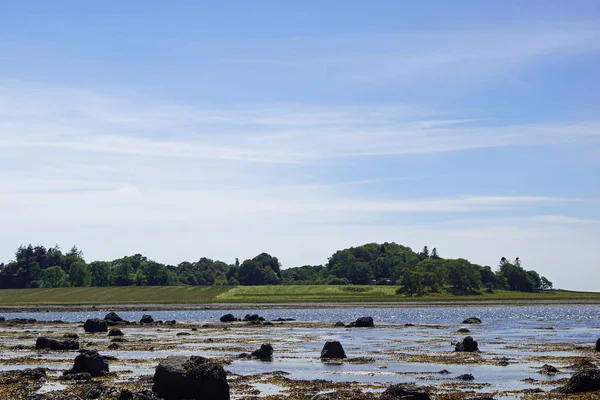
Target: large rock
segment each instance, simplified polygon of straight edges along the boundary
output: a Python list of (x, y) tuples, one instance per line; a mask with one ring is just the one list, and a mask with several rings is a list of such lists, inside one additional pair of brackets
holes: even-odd
[(150, 324), (154, 323), (154, 320), (152, 316), (145, 314), (145, 316), (144, 314), (140, 320), (140, 323), (143, 324)]
[(265, 321), (265, 318), (260, 316), (257, 314), (246, 314), (243, 320), (249, 322), (256, 322)]
[(124, 335), (122, 331), (120, 329), (116, 328), (111, 328), (109, 332), (108, 331), (108, 336), (113, 337), (119, 336), (123, 336)]
[(466, 319), (461, 323), (466, 324), (481, 324), (482, 321), (479, 318), (475, 317), (471, 317)]
[(271, 344), (262, 344), (260, 348), (256, 350), (251, 353), (251, 357), (260, 359), (261, 360), (271, 360), (273, 355), (273, 348)]
[(104, 318), (104, 320), (108, 321), (117, 322), (124, 322), (124, 320), (116, 313), (112, 311), (111, 310)]
[(600, 391), (600, 370), (592, 368), (585, 368), (572, 375), (567, 384), (555, 390), (558, 392), (566, 394)]
[(221, 315), (220, 320), (221, 322), (225, 322), (227, 323), (239, 321), (238, 317), (237, 319), (233, 314), (226, 314), (222, 316)]
[(456, 352), (474, 352), (479, 351), (478, 347), (478, 343), (470, 336), (468, 336), (463, 339), (463, 341), (456, 344), (455, 349)]
[(207, 399), (216, 400), (230, 400), (230, 395), (225, 370), (220, 366), (206, 358), (193, 356), (188, 358), (183, 356), (170, 356), (160, 362), (155, 371), (153, 390), (158, 396), (166, 400), (181, 400), (185, 399), (194, 400), (203, 400)]
[(595, 350), (596, 352), (600, 352), (600, 338), (599, 338), (596, 343)]
[(108, 326), (106, 321), (96, 318), (94, 319), (88, 319), (84, 324), (84, 330), (87, 332), (93, 333), (98, 332), (108, 332)]
[(356, 320), (354, 324), (354, 326), (359, 327), (374, 327), (374, 325), (373, 318), (369, 316), (370, 317), (361, 317)]
[(381, 394), (380, 400), (431, 400), (429, 392), (425, 389), (417, 386), (413, 384), (395, 384), (387, 388), (386, 391)]
[(73, 368), (66, 373), (69, 374), (73, 374), (88, 373), (94, 377), (102, 376), (109, 371), (109, 367), (104, 358), (95, 350), (82, 350), (80, 354), (75, 359)]
[(340, 359), (347, 358), (343, 347), (339, 341), (327, 341), (324, 346), (321, 353), (321, 359)]
[(47, 349), (56, 351), (77, 350), (79, 349), (79, 344), (76, 340), (70, 339), (61, 340), (57, 340), (45, 337), (38, 337), (36, 341), (36, 350)]

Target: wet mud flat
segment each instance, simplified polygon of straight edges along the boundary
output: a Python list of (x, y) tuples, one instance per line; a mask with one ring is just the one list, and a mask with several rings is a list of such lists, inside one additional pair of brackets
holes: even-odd
[[(117, 325), (123, 336), (108, 336), (107, 332), (86, 333), (81, 322), (0, 321), (0, 399), (120, 399), (145, 397), (128, 397), (122, 393), (151, 393), (154, 372), (160, 361), (169, 356), (203, 356), (225, 367), (232, 399), (310, 399), (319, 394), (327, 395), (322, 399), (377, 399), (391, 384), (412, 383), (427, 389), (433, 399), (600, 399), (600, 392), (561, 394), (553, 390), (566, 384), (573, 373), (583, 366), (593, 367), (600, 364), (600, 355), (589, 338), (600, 335), (599, 327), (556, 327), (544, 321), (515, 328), (499, 327), (489, 324), (388, 324), (375, 322), (375, 327), (367, 328), (344, 326), (334, 326), (335, 321), (313, 322), (289, 321), (242, 321), (227, 323), (216, 321), (141, 324), (137, 322)], [(78, 350), (36, 350), (35, 346), (39, 336), (63, 340), (68, 335), (78, 342), (80, 349), (96, 350), (107, 359), (110, 371), (102, 376), (79, 380), (67, 379), (62, 372), (71, 369)], [(319, 359), (324, 343), (331, 340), (340, 341), (348, 358), (325, 360)], [(455, 345), (468, 335), (477, 340), (480, 352), (455, 352)], [(271, 344), (273, 357), (262, 359), (249, 355), (264, 344)]]

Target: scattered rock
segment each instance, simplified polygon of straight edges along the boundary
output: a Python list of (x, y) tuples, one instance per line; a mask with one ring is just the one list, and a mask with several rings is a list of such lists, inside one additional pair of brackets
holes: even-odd
[(65, 333), (63, 336), (63, 338), (78, 339), (79, 339), (79, 335), (76, 333)]
[(380, 395), (379, 400), (432, 400), (429, 393), (426, 389), (417, 386), (413, 384), (395, 384), (387, 388), (385, 392)]
[(374, 327), (374, 325), (373, 318), (369, 316), (370, 317), (361, 317), (356, 320), (354, 324), (354, 326), (359, 327)]
[(504, 357), (499, 360), (497, 365), (502, 366), (506, 366), (510, 365), (509, 359), (505, 357)]
[(176, 323), (176, 321), (174, 320), (169, 320), (164, 322), (166, 323), (164, 324), (169, 325), (175, 325)]
[(0, 316), (0, 322), (5, 322), (6, 320), (6, 318), (2, 316)]
[(572, 375), (567, 384), (555, 390), (558, 392), (565, 394), (600, 391), (600, 370), (598, 369), (587, 368), (579, 371)]
[(456, 352), (474, 352), (479, 351), (478, 344), (471, 336), (468, 336), (463, 339), (463, 341), (456, 344), (455, 349)]
[(104, 320), (108, 321), (117, 322), (125, 322), (118, 314), (112, 311), (111, 310), (104, 318)]
[(145, 314), (144, 314), (140, 320), (140, 324), (150, 324), (154, 323), (154, 320), (152, 316)]
[(88, 399), (104, 399), (106, 398), (115, 392), (115, 388), (108, 388), (101, 384), (94, 384), (89, 386), (84, 390), (83, 394), (83, 398), (87, 400)]
[(104, 358), (95, 350), (81, 350), (81, 353), (75, 359), (73, 368), (64, 374), (69, 374), (88, 373), (94, 377), (101, 376), (105, 374), (109, 371), (109, 367)]
[(475, 377), (471, 374), (462, 374), (464, 375), (460, 375), (455, 379), (466, 381), (471, 381), (475, 380)]
[(120, 347), (118, 343), (112, 343), (106, 348), (109, 350), (118, 350)]
[(90, 333), (101, 332), (108, 332), (108, 326), (106, 321), (96, 318), (94, 319), (88, 319), (84, 324), (84, 329), (85, 331)]
[(334, 326), (337, 327), (343, 327), (346, 325), (341, 321), (337, 321)]
[(262, 322), (262, 325), (267, 326), (272, 326), (274, 325), (273, 322), (269, 321), (266, 321)]
[(407, 323), (403, 326), (408, 327), (414, 327), (415, 325), (411, 323)]
[(28, 368), (21, 371), (18, 371), (18, 373), (22, 379), (31, 380), (40, 380), (46, 378), (46, 371), (48, 371), (44, 368), (38, 368), (40, 367), (32, 369)]
[(438, 373), (442, 375), (447, 375), (451, 373), (451, 372), (445, 369), (438, 372)]
[(124, 335), (122, 331), (120, 329), (116, 328), (111, 328), (109, 332), (108, 331), (108, 336), (113, 337), (119, 336), (119, 337)]
[(62, 380), (71, 381), (91, 381), (92, 377), (89, 373), (69, 373), (66, 371), (60, 379)]
[(343, 359), (347, 358), (343, 347), (339, 341), (327, 341), (324, 346), (322, 350), (320, 358), (323, 359)]
[(118, 400), (159, 400), (153, 392), (149, 390), (145, 390), (134, 392), (128, 389), (123, 389), (119, 395)]
[(297, 320), (293, 318), (292, 318), (279, 318), (272, 320), (275, 322), (292, 322)]
[(331, 393), (320, 393), (315, 395), (310, 399), (313, 400), (334, 400), (334, 398)]
[(600, 352), (600, 338), (596, 341), (595, 350), (596, 352)]
[(271, 344), (262, 344), (260, 348), (252, 352), (251, 355), (252, 358), (258, 358), (258, 359), (267, 361), (268, 360), (272, 360), (273, 352), (273, 348)]
[(175, 335), (178, 336), (189, 336), (192, 335), (188, 332), (179, 332)]
[(120, 343), (127, 342), (128, 340), (124, 338), (120, 337), (113, 337), (109, 340), (113, 343)]
[(553, 366), (548, 364), (545, 364), (537, 371), (541, 374), (552, 375), (560, 372), (557, 368)]
[(265, 318), (260, 316), (257, 314), (246, 314), (243, 320), (243, 321), (250, 322), (261, 321), (265, 321)]
[(456, 332), (461, 333), (470, 333), (471, 331), (469, 329), (465, 328), (461, 328)]
[(461, 323), (466, 324), (481, 324), (482, 322), (479, 318), (475, 317), (471, 317), (466, 319)]
[(56, 351), (77, 350), (79, 349), (79, 342), (73, 339), (57, 340), (45, 337), (38, 337), (35, 346), (36, 350), (48, 349)]
[(14, 319), (10, 319), (6, 321), (6, 322), (14, 324), (32, 324), (37, 322), (37, 320), (32, 318), (16, 318)]
[(220, 321), (225, 323), (229, 323), (239, 321), (238, 317), (237, 319), (233, 314), (226, 314), (222, 316), (221, 315)]
[(216, 400), (230, 400), (230, 395), (225, 370), (217, 364), (203, 357), (196, 357), (170, 356), (160, 362), (155, 371), (153, 390), (158, 396), (167, 400), (181, 400), (185, 399), (196, 400), (203, 400), (207, 399)]

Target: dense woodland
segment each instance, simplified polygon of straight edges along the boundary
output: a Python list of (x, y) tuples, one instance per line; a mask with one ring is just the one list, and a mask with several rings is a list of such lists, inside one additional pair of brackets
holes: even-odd
[(410, 248), (394, 243), (370, 244), (337, 251), (329, 259), (327, 265), (307, 266), (282, 269), (278, 259), (264, 252), (253, 258), (231, 264), (206, 258), (193, 262), (184, 261), (176, 265), (167, 265), (156, 262), (140, 254), (128, 256), (111, 261), (98, 261), (86, 262), (82, 252), (75, 247), (65, 253), (57, 246), (50, 248), (42, 246), (21, 246), (16, 252), (14, 261), (0, 264), (0, 288), (40, 288), (101, 286), (225, 285), (312, 285), (316, 284), (337, 285), (360, 284), (398, 285), (398, 294), (417, 296), (432, 292), (449, 291), (457, 294), (474, 293), (482, 289), (489, 292), (498, 289), (530, 292), (551, 289), (553, 284), (533, 270), (524, 270), (518, 257), (513, 262), (503, 257), (495, 271), (490, 267), (473, 264), (465, 259), (443, 259), (434, 247), (430, 252), (427, 246), (418, 254)]

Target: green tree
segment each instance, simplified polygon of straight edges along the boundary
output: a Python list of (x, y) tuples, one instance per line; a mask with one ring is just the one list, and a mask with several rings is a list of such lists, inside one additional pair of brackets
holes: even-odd
[(69, 274), (69, 279), (72, 286), (79, 287), (86, 287), (91, 285), (92, 275), (89, 266), (83, 262), (77, 261), (70, 265)]
[(41, 277), (40, 282), (40, 287), (45, 288), (52, 288), (65, 287), (69, 286), (69, 281), (68, 276), (60, 266), (53, 266), (44, 270)]

